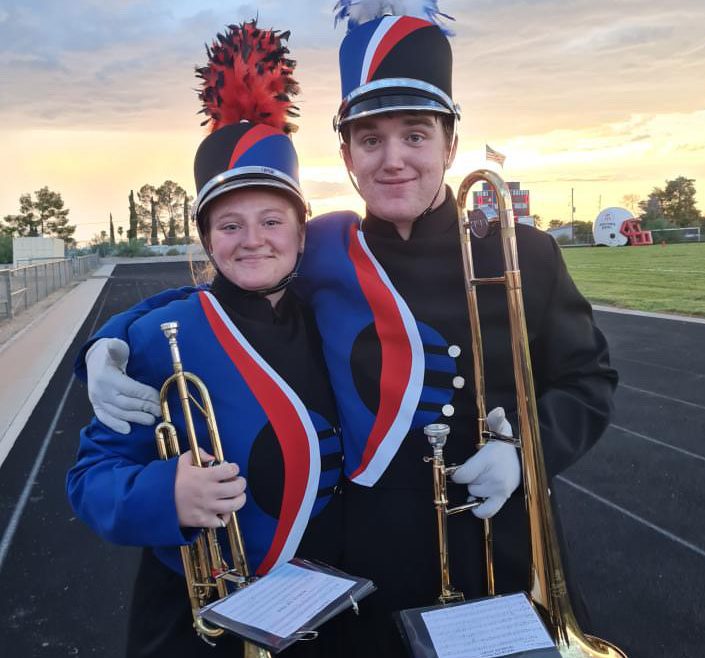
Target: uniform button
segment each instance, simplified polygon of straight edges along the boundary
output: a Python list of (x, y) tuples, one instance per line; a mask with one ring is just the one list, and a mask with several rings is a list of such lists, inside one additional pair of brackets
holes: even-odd
[(461, 350), (459, 346), (455, 345), (450, 345), (448, 348), (448, 353), (452, 358), (456, 358), (461, 354)]
[(447, 417), (453, 416), (455, 412), (454, 406), (450, 404), (447, 404), (442, 407), (442, 414)]
[(465, 378), (461, 376), (456, 376), (455, 378), (454, 376), (452, 383), (454, 388), (458, 389), (462, 389), (465, 385)]

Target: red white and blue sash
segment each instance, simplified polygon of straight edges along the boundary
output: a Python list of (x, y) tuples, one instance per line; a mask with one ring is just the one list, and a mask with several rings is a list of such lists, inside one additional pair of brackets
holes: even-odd
[(277, 374), (244, 337), (212, 294), (203, 290), (198, 293), (201, 305), (214, 334), (267, 416), (280, 443), (284, 465), (285, 478), (281, 509), (271, 547), (257, 568), (257, 574), (265, 574), (274, 567), (293, 558), (306, 528), (316, 499), (320, 473), (320, 453), (317, 433), (303, 402), (282, 378)]
[(371, 487), (385, 471), (409, 430), (421, 393), (424, 371), (424, 351), (416, 323), (406, 303), (395, 289), (389, 278), (371, 252), (361, 231), (354, 224), (350, 227), (349, 256), (355, 269), (360, 286), (372, 312), (382, 351), (382, 366), (380, 376), (380, 400), (374, 424), (369, 434), (360, 465), (349, 477), (354, 482)]

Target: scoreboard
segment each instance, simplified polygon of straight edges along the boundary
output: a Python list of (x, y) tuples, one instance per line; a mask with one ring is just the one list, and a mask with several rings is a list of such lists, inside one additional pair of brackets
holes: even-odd
[[(522, 190), (519, 182), (507, 182), (509, 188), (512, 200), (512, 204), (515, 220), (526, 222), (529, 218), (530, 214), (530, 195), (529, 190)], [(488, 183), (483, 183), (483, 187), (481, 191), (473, 192), (473, 198), (474, 210), (481, 206), (490, 206), (497, 210), (497, 202), (495, 194)]]

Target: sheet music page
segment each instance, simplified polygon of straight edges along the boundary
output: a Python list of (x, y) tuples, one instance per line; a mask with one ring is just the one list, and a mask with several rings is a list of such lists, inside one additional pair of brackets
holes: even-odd
[(296, 631), (328, 605), (354, 587), (355, 581), (315, 571), (287, 563), (278, 567), (262, 578), (232, 595), (213, 605), (210, 609), (237, 622), (258, 628), (282, 638), (287, 637)]
[(421, 614), (439, 658), (496, 658), (534, 649), (553, 647), (553, 642), (537, 614), (524, 594), (518, 593), (425, 612)]

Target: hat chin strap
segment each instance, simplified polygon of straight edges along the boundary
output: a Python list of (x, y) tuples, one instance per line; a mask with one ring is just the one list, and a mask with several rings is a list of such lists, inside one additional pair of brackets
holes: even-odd
[(444, 185), (445, 171), (445, 167), (442, 175), (440, 183), (430, 203), (427, 207), (417, 218), (417, 220), (422, 218), (426, 216), (431, 213), (434, 209), (434, 205), (437, 199), (440, 192)]
[(445, 160), (443, 167), (443, 171), (440, 184), (437, 189), (429, 205), (428, 206), (419, 217), (420, 218), (427, 216), (431, 212), (440, 192), (444, 185), (445, 173), (450, 167), (451, 158), (457, 145), (457, 120), (453, 122), (453, 133), (451, 141), (451, 144), (448, 155)]
[(294, 269), (289, 274), (284, 277), (275, 285), (269, 288), (261, 289), (250, 291), (244, 291), (259, 297), (266, 297), (281, 291), (285, 289), (294, 279), (298, 277), (298, 270), (301, 259), (301, 254), (299, 254)]
[(360, 197), (364, 199), (359, 186), (355, 177), (348, 166), (343, 155), (343, 150), (344, 142), (342, 136), (342, 132), (338, 129), (337, 133), (339, 141), (339, 153), (343, 159), (348, 177), (355, 190)]
[[(424, 217), (431, 213), (434, 209), (433, 207), (445, 183), (445, 172), (449, 166), (449, 160), (447, 159), (444, 165), (443, 172), (440, 183), (430, 202), (424, 211), (418, 215), (414, 222)], [(356, 179), (350, 170), (346, 165), (346, 170), (349, 179), (354, 188), (359, 195), (364, 201), (364, 197), (362, 194)]]
[[(251, 290), (247, 290), (236, 284), (228, 279), (232, 285), (247, 295), (264, 298), (281, 291), (285, 289), (294, 279), (298, 277), (298, 271), (303, 254), (299, 253), (293, 270), (273, 286), (266, 288)], [(210, 259), (217, 273), (227, 279), (227, 278), (218, 268), (214, 260), (211, 255)]]
[[(293, 269), (290, 273), (283, 277), (278, 283), (271, 287), (255, 290), (246, 290), (232, 282), (230, 282), (245, 293), (260, 297), (264, 297), (284, 290), (297, 276), (303, 253), (299, 252)], [(222, 276), (225, 276), (219, 269), (212, 252), (207, 246), (201, 228), (200, 222), (196, 221), (199, 237), (203, 246), (205, 247), (209, 260), (216, 272)], [(310, 216), (310, 206), (305, 215), (305, 217)]]

